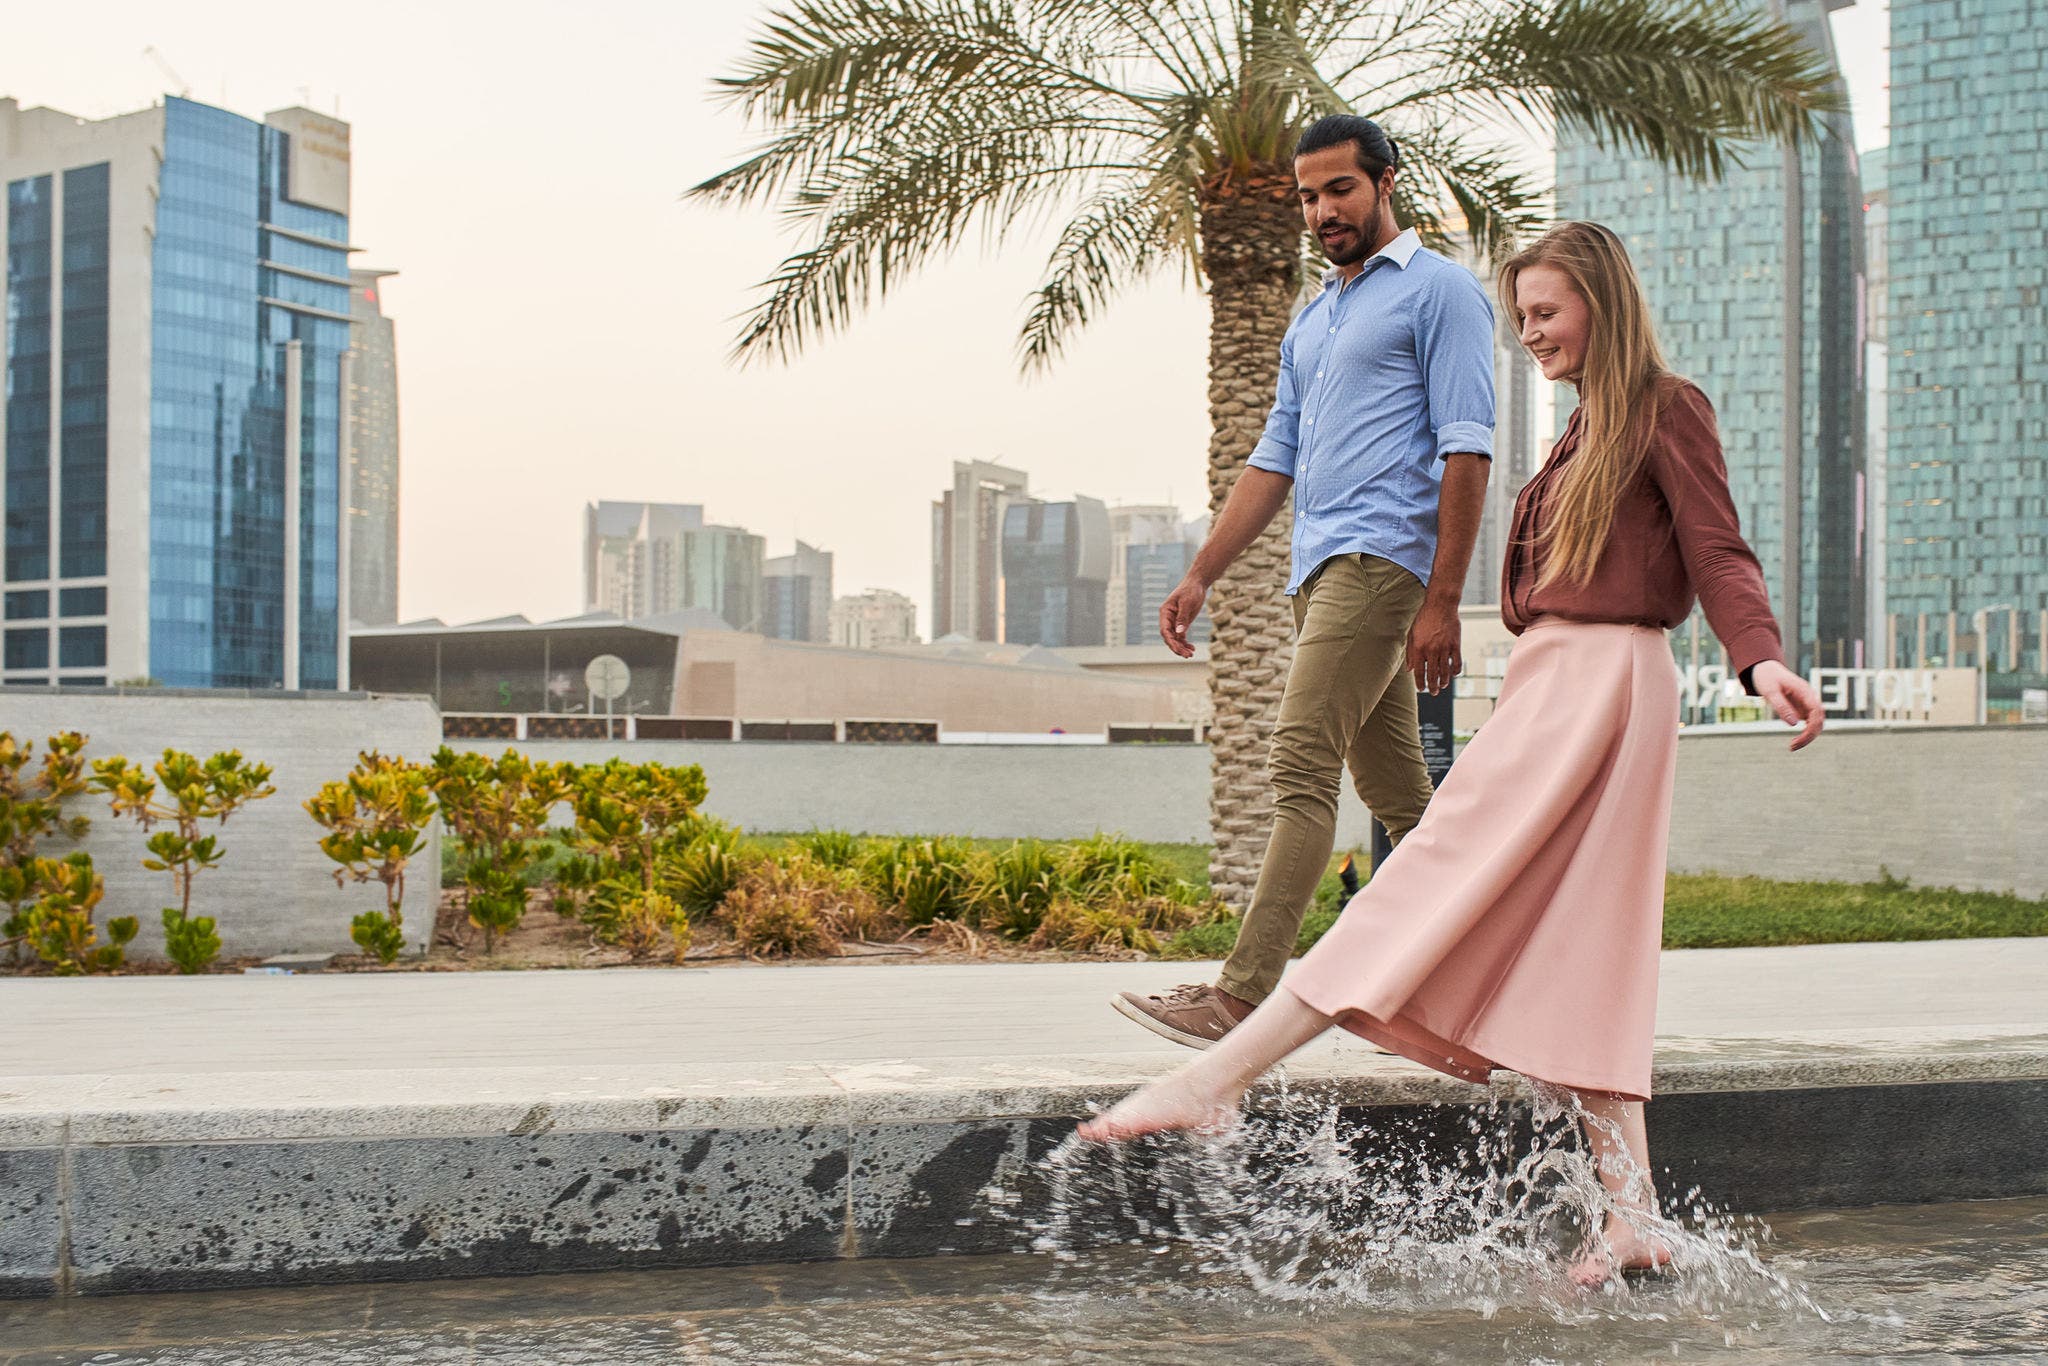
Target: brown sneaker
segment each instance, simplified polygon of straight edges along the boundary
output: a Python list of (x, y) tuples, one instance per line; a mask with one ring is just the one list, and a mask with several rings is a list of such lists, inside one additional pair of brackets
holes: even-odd
[(1209, 984), (1185, 984), (1166, 993), (1143, 996), (1130, 992), (1119, 993), (1112, 1001), (1114, 1009), (1164, 1038), (1196, 1049), (1207, 1049), (1251, 1013), (1253, 1006)]

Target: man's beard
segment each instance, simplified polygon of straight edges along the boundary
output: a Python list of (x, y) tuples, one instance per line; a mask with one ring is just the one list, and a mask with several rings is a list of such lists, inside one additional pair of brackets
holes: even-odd
[(1365, 260), (1375, 249), (1371, 239), (1372, 225), (1376, 224), (1379, 217), (1379, 196), (1375, 194), (1372, 204), (1364, 219), (1366, 226), (1362, 227), (1347, 223), (1342, 225), (1352, 230), (1340, 238), (1338, 243), (1333, 244), (1318, 234), (1318, 242), (1328, 261), (1335, 267), (1347, 267)]

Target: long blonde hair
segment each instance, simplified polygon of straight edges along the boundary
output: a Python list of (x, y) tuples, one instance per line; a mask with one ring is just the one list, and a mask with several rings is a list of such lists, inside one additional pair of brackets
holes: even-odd
[(1620, 238), (1604, 225), (1571, 220), (1559, 224), (1499, 266), (1496, 288), (1519, 336), (1525, 318), (1515, 299), (1520, 272), (1539, 264), (1560, 270), (1587, 305), (1590, 321), (1579, 385), (1582, 426), (1578, 448), (1561, 479), (1552, 516), (1535, 541), (1548, 552), (1538, 586), (1560, 581), (1579, 585), (1589, 581), (1608, 539), (1618, 501), (1643, 466), (1670, 373), (1657, 340), (1641, 282)]

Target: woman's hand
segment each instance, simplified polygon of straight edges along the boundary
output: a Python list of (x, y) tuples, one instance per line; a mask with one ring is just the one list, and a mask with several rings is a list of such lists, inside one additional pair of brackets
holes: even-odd
[(1791, 742), (1790, 749), (1796, 751), (1811, 743), (1821, 732), (1824, 722), (1824, 711), (1817, 692), (1809, 682), (1774, 659), (1752, 666), (1751, 680), (1758, 693), (1788, 726), (1803, 726), (1801, 733)]

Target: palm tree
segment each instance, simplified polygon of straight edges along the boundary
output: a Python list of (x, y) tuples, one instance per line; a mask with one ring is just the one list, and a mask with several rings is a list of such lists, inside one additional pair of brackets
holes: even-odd
[[(1647, 155), (1701, 179), (1715, 179), (1759, 139), (1793, 143), (1815, 135), (1815, 115), (1838, 104), (1829, 74), (1791, 30), (1734, 0), (792, 0), (771, 14), (734, 73), (719, 81), (724, 98), (771, 132), (757, 153), (690, 192), (717, 203), (776, 203), (807, 235), (771, 278), (739, 334), (736, 355), (790, 357), (974, 231), (999, 239), (1047, 212), (1069, 214), (1018, 339), (1023, 368), (1040, 368), (1123, 287), (1173, 265), (1211, 296), (1209, 500), (1218, 509), (1259, 437), (1277, 375), (1279, 344), (1313, 265), (1291, 175), (1291, 150), (1308, 122), (1335, 111), (1370, 115), (1396, 138), (1402, 153), (1400, 214), (1432, 240), (1461, 227), (1479, 249), (1494, 252), (1536, 223), (1545, 191), (1506, 149), (1561, 124), (1611, 150)], [(1291, 620), (1284, 598), (1289, 518), (1284, 512), (1212, 591), (1212, 883), (1238, 905), (1249, 899), (1271, 816), (1264, 755), (1291, 651)]]

